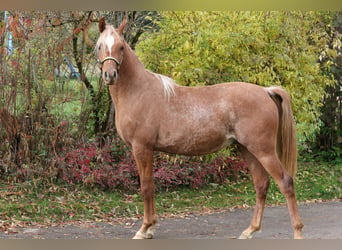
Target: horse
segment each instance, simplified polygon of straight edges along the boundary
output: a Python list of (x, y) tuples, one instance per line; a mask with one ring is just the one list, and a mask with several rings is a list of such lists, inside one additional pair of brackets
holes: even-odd
[(295, 195), (293, 178), (296, 172), (297, 164), (296, 132), (290, 96), (281, 86), (263, 87), (251, 83), (239, 82), (222, 83), (208, 86), (188, 87), (179, 85), (169, 77), (147, 70), (123, 37), (123, 33), (127, 20), (126, 16), (117, 29), (106, 22), (103, 16), (98, 23), (99, 35), (95, 48), (95, 53), (101, 69), (101, 77), (109, 89), (110, 95), (115, 107), (115, 123), (117, 132), (120, 137), (131, 149), (138, 169), (141, 192), (144, 204), (144, 212), (142, 225), (133, 238), (138, 239), (149, 239), (153, 237), (157, 218), (155, 204), (155, 186), (153, 178), (153, 151), (192, 156), (197, 156), (213, 153), (227, 146), (233, 142), (238, 144), (251, 173), (256, 194), (256, 203), (253, 216), (249, 226), (240, 235), (239, 239), (247, 239), (252, 238), (254, 232), (260, 230), (265, 205), (265, 201), (269, 185), (269, 175), (273, 178), (286, 199), (292, 226), (294, 238), (302, 238), (302, 231), (303, 225), (299, 213)]

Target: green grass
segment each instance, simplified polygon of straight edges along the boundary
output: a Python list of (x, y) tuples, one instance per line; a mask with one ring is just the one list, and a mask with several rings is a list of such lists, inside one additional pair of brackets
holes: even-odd
[[(128, 194), (104, 191), (96, 188), (88, 188), (77, 186), (70, 187), (58, 185), (42, 185), (40, 181), (36, 180), (19, 184), (9, 185), (3, 182), (0, 185), (0, 230), (2, 224), (11, 222), (30, 223), (42, 223), (46, 224), (76, 221), (78, 220), (109, 221), (117, 220), (121, 218), (141, 218), (143, 213), (143, 203), (140, 194)], [(225, 185), (213, 185), (197, 190), (186, 188), (168, 192), (161, 192), (156, 194), (156, 204), (159, 215), (166, 216), (191, 212), (201, 212), (219, 209), (228, 209), (234, 207), (243, 207), (254, 206), (255, 200), (255, 193), (250, 178), (245, 178), (237, 182), (226, 183)], [(301, 163), (297, 175), (295, 185), (298, 201), (342, 199), (342, 166), (325, 163)], [(272, 180), (266, 204), (281, 204), (286, 201)]]

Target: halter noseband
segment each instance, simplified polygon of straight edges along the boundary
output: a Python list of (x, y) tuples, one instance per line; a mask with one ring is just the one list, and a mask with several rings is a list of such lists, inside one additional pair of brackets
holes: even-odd
[(119, 70), (120, 64), (121, 66), (122, 60), (121, 62), (115, 58), (113, 57), (107, 57), (102, 60), (103, 61), (98, 60), (101, 66), (101, 70), (102, 68), (102, 66), (105, 61), (111, 60), (115, 62), (117, 65)]

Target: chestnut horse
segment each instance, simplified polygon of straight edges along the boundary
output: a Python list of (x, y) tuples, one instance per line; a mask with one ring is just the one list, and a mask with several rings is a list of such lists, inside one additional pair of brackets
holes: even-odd
[(293, 180), (296, 170), (297, 155), (296, 150), (295, 128), (289, 95), (281, 87), (271, 87), (265, 88), (253, 84), (241, 82), (224, 83), (205, 87), (186, 87), (178, 85), (170, 78), (147, 70), (123, 38), (122, 34), (126, 24), (126, 17), (117, 29), (107, 24), (102, 17), (99, 22), (99, 28), (100, 34), (95, 49), (101, 69), (102, 78), (109, 87), (110, 94), (116, 110), (115, 121), (117, 132), (122, 139), (132, 150), (138, 169), (142, 194), (144, 203), (144, 211), (143, 224), (134, 237), (136, 239), (153, 238), (153, 227), (157, 221), (154, 195), (155, 189), (153, 177), (153, 151), (160, 151), (168, 153), (188, 155), (202, 155), (215, 152), (225, 147), (234, 141), (238, 143), (242, 150), (242, 154), (249, 166), (256, 192), (256, 204), (254, 213), (249, 227), (241, 233), (240, 238), (251, 238), (254, 232), (260, 230), (267, 192), (269, 185), (268, 174), (273, 177), (281, 192), (285, 195), (287, 203), (295, 238), (302, 238), (302, 224), (299, 214), (295, 196)]

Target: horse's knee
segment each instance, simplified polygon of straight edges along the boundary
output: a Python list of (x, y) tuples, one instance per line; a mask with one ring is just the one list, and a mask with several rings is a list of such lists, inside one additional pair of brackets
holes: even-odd
[(152, 198), (154, 194), (155, 189), (154, 187), (153, 178), (145, 178), (142, 180), (141, 187), (141, 192), (143, 197), (149, 199), (147, 198)]
[(152, 197), (154, 193), (154, 192), (150, 186), (142, 185), (141, 188), (141, 193), (144, 199), (145, 198), (152, 198)]

